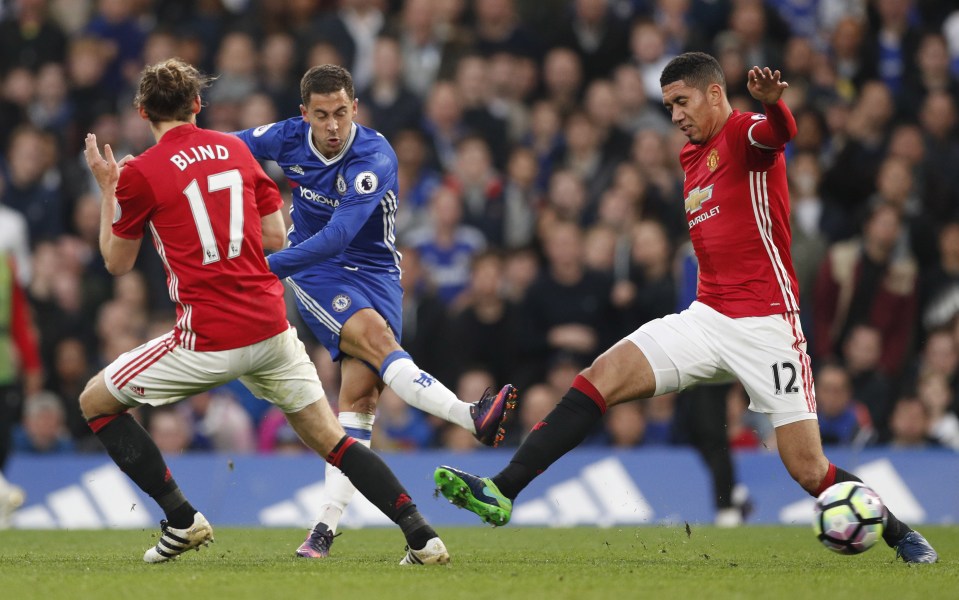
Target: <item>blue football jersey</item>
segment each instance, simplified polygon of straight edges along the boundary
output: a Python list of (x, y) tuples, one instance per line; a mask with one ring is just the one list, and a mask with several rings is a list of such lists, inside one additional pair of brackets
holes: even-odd
[(395, 222), (397, 207), (397, 158), (387, 139), (374, 130), (354, 123), (347, 141), (339, 155), (328, 159), (314, 145), (309, 124), (299, 116), (271, 124), (236, 132), (257, 158), (273, 160), (283, 169), (292, 191), (292, 226), (289, 232), (290, 247), (269, 256), (270, 269), (282, 279), (318, 263), (387, 273), (398, 279), (400, 274), (400, 255), (396, 249)]

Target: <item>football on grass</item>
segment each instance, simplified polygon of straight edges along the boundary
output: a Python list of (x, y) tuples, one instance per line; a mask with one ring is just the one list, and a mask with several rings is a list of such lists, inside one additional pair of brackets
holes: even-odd
[(842, 554), (857, 554), (866, 551), (880, 539), (886, 523), (886, 509), (878, 494), (866, 485), (858, 482), (842, 482), (833, 485), (825, 490), (816, 500), (814, 511), (813, 528), (820, 542), (828, 548)]

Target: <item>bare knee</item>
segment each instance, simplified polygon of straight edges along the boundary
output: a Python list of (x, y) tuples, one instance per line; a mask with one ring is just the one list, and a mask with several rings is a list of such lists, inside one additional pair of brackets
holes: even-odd
[(644, 354), (635, 344), (626, 340), (622, 340), (601, 355), (587, 368), (581, 373), (602, 395), (608, 406), (632, 400), (651, 397), (655, 393), (656, 385), (655, 376)]
[(79, 404), (82, 416), (87, 420), (98, 416), (116, 414), (125, 411), (127, 407), (119, 403), (106, 386), (103, 372), (96, 375), (89, 381), (79, 397)]
[(819, 488), (828, 469), (828, 463), (824, 466), (820, 465), (817, 461), (810, 460), (808, 463), (791, 467), (787, 465), (787, 469), (794, 480), (805, 490), (810, 493), (814, 493)]
[(381, 316), (370, 308), (358, 312), (345, 323), (341, 331), (340, 349), (346, 354), (365, 361), (378, 368), (390, 353), (400, 348), (393, 331)]

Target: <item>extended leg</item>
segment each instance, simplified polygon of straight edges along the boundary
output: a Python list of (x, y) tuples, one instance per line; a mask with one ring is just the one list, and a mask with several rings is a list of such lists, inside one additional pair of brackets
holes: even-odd
[[(776, 427), (777, 445), (783, 462), (789, 473), (807, 492), (816, 497), (833, 484), (844, 481), (863, 482), (857, 476), (830, 463), (823, 453), (819, 434), (818, 423), (815, 419), (806, 419)], [(923, 536), (898, 519), (887, 507), (888, 521), (883, 533), (884, 541), (891, 547), (897, 550), (897, 556), (901, 556), (906, 562), (928, 563), (937, 562), (938, 557), (935, 551)]]

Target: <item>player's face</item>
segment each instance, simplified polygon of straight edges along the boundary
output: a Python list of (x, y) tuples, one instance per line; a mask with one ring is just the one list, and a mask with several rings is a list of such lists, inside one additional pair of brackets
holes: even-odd
[(327, 158), (331, 158), (337, 155), (342, 149), (350, 134), (352, 124), (358, 105), (356, 99), (351, 100), (345, 90), (341, 89), (337, 92), (325, 94), (313, 93), (307, 106), (301, 105), (301, 111), (303, 118), (310, 124), (314, 145)]
[(670, 114), (672, 122), (678, 126), (691, 144), (701, 144), (706, 142), (714, 135), (716, 127), (716, 111), (712, 101), (716, 92), (711, 85), (705, 92), (697, 88), (686, 85), (683, 79), (669, 84), (662, 88), (664, 106)]

